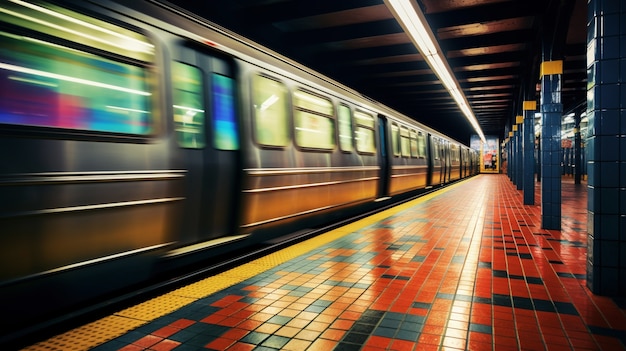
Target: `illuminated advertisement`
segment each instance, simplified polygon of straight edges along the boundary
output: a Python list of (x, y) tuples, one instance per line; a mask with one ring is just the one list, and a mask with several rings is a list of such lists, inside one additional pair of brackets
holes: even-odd
[(499, 148), (499, 139), (494, 136), (485, 135), (486, 143), (482, 143), (480, 139), (477, 135), (472, 135), (470, 142), (470, 147), (480, 151), (480, 173), (499, 173), (500, 169)]

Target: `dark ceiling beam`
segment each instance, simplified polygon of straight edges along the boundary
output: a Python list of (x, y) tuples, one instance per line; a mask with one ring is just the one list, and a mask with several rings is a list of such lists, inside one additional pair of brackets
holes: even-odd
[(299, 50), (303, 50), (314, 56), (314, 61), (323, 64), (327, 63), (334, 64), (341, 64), (346, 63), (351, 64), (358, 60), (382, 58), (391, 56), (412, 55), (419, 53), (412, 43), (407, 43), (405, 44), (400, 44), (384, 46), (384, 49), (380, 47), (375, 47), (341, 50), (340, 52), (330, 53), (321, 46), (309, 46), (301, 44), (300, 43)]
[[(308, 17), (358, 8), (371, 6), (380, 5), (381, 0), (343, 0), (339, 1), (333, 0), (317, 0), (304, 3), (297, 1), (291, 1), (267, 2), (252, 1), (248, 4), (236, 5), (238, 11), (247, 14), (250, 20), (262, 23), (282, 22), (298, 18)], [(216, 3), (227, 3), (227, 1), (216, 1)]]
[(447, 60), (451, 67), (455, 67), (458, 71), (464, 67), (476, 65), (488, 65), (496, 63), (520, 62), (520, 52), (505, 52), (501, 53), (485, 55), (467, 56), (450, 59)]
[(437, 13), (428, 13), (427, 8), (425, 15), (429, 24), (434, 31), (444, 28), (483, 22), (495, 21), (504, 19), (534, 16), (540, 15), (542, 7), (538, 4), (540, 0), (525, 0), (521, 1), (509, 1), (465, 8)]
[(327, 43), (330, 39), (335, 42), (371, 37), (375, 37), (390, 34), (403, 33), (403, 30), (395, 19), (383, 20), (368, 22), (325, 28), (289, 32), (286, 36), (287, 40), (303, 43), (307, 43), (307, 45), (317, 45)]
[(523, 29), (506, 32), (502, 32), (456, 38), (452, 38), (438, 41), (443, 51), (469, 49), (479, 47), (486, 47), (510, 44), (526, 44), (534, 40), (536, 35), (532, 29)]

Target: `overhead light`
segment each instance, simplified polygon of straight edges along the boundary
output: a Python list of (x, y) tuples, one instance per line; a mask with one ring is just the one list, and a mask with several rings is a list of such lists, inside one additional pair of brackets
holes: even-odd
[(428, 64), (451, 95), (461, 110), (483, 142), (487, 143), (482, 130), (462, 91), (447, 62), (430, 28), (427, 24), (425, 17), (419, 8), (416, 0), (384, 0), (387, 6), (409, 36)]

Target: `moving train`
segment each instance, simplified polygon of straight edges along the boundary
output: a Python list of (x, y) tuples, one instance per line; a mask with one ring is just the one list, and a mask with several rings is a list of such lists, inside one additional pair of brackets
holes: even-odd
[(175, 269), (210, 260), (218, 254), (255, 245), (295, 231), (317, 226), (409, 194), (471, 176), (478, 173), (478, 152), (283, 56), (162, 1), (69, 1), (9, 0), (0, 2), (0, 286), (1, 338), (7, 341), (8, 335), (162, 276)]

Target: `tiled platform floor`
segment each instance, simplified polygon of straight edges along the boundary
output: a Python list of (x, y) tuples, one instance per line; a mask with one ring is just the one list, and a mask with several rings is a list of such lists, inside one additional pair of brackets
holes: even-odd
[[(626, 349), (626, 306), (622, 301), (592, 295), (585, 286), (586, 230), (586, 186), (574, 186), (572, 179), (564, 178), (562, 232), (540, 229), (540, 199), (532, 206), (523, 206), (521, 194), (505, 175), (481, 175), (445, 189), (442, 193), (415, 201), (326, 235), (332, 236), (299, 244), (275, 258), (236, 268), (230, 275), (208, 279), (188, 292), (172, 292), (180, 301), (155, 313), (156, 318), (117, 314), (118, 320), (138, 321), (140, 326), (94, 348), (98, 350), (324, 350), (622, 350)], [(35, 345), (31, 349), (55, 349), (45, 342)], [(65, 334), (65, 340), (71, 340), (73, 334)]]

